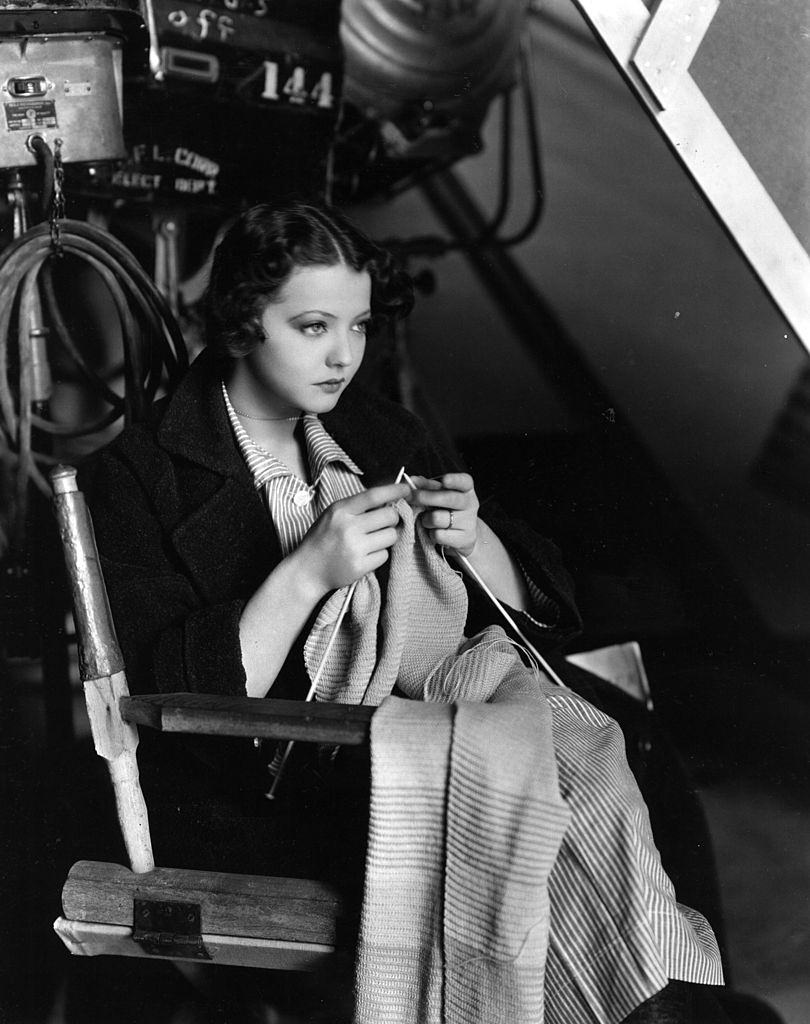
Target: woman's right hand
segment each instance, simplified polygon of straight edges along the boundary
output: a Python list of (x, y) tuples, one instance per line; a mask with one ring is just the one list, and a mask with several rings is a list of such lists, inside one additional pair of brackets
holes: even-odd
[(336, 502), (326, 509), (310, 529), (292, 556), (299, 562), (299, 569), (306, 573), (321, 596), (329, 591), (345, 586), (380, 567), (388, 559), (388, 550), (396, 543), (399, 514), (393, 506), (396, 501), (409, 498), (410, 489), (406, 483), (379, 486)]

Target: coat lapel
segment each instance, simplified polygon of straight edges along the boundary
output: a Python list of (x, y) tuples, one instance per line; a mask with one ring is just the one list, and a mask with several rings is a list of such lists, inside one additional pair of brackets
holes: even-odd
[(219, 386), (222, 369), (205, 349), (197, 358), (172, 397), (157, 432), (157, 443), (172, 455), (176, 473), (177, 494), (181, 497), (181, 506), (169, 532), (175, 551), (188, 570), (197, 588), (208, 601), (222, 601), (224, 596), (249, 596), (281, 558), (280, 546), (269, 515), (235, 444)]
[(196, 359), (171, 398), (157, 432), (158, 443), (168, 452), (207, 468), (222, 476), (235, 476), (242, 466), (242, 460), (235, 445), (220, 390), (220, 383), (225, 367), (215, 359), (209, 349), (204, 349)]
[(221, 481), (219, 488), (176, 526), (171, 535), (172, 544), (192, 576), (198, 589), (209, 602), (218, 603), (226, 596), (250, 597), (281, 557), (281, 549), (269, 515), (259, 495), (250, 483), (228, 477)]

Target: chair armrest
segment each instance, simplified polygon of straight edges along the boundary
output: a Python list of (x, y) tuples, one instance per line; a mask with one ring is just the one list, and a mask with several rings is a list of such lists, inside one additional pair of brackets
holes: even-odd
[(252, 737), (268, 739), (291, 740), (359, 746), (369, 742), (370, 724), (375, 707), (285, 700), (269, 698), (228, 697), (206, 694), (179, 692), (178, 693), (120, 697), (119, 707), (122, 718), (133, 725), (149, 727), (163, 732)]

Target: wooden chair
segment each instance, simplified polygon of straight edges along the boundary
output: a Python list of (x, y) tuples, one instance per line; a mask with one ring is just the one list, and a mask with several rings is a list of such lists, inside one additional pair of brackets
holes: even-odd
[[(139, 781), (136, 753), (139, 727), (171, 732), (352, 745), (367, 744), (374, 708), (278, 700), (262, 700), (183, 693), (130, 696), (101, 571), (89, 512), (71, 467), (59, 467), (51, 473), (55, 509), (73, 595), (80, 672), (95, 750), (107, 763), (130, 866), (82, 860), (73, 865), (62, 890), (63, 914), (53, 926), (71, 953), (86, 956), (109, 954), (290, 970), (314, 970), (334, 953), (336, 924), (342, 908), (335, 891), (318, 881), (155, 867), (147, 811)], [(650, 706), (649, 691), (638, 646), (631, 643), (570, 656), (571, 661), (612, 681)]]
[(55, 509), (72, 589), (80, 671), (95, 750), (107, 763), (130, 866), (79, 860), (71, 869), (62, 892), (63, 914), (53, 926), (71, 953), (80, 955), (115, 954), (291, 970), (311, 970), (334, 952), (336, 922), (341, 909), (336, 894), (325, 884), (315, 881), (155, 867), (147, 811), (140, 786), (136, 756), (139, 727), (175, 732), (358, 745), (367, 742), (373, 708), (245, 698), (235, 699), (188, 693), (130, 696), (100, 566), (89, 512), (71, 467), (60, 467), (52, 473)]

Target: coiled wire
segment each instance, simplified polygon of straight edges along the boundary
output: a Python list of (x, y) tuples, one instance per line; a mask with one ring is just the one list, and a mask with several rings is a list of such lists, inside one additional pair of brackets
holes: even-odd
[[(32, 482), (47, 496), (51, 489), (38, 464), (56, 462), (50, 453), (34, 449), (37, 433), (73, 438), (100, 432), (122, 416), (127, 423), (139, 420), (163, 383), (171, 389), (189, 364), (184, 340), (167, 302), (130, 251), (111, 234), (87, 223), (68, 219), (59, 221), (59, 250), (81, 259), (97, 273), (109, 291), (120, 325), (124, 356), (124, 397), (115, 393), (88, 364), (61, 317), (52, 282), (50, 261), (55, 256), (51, 225), (42, 223), (25, 232), (0, 254), (0, 442), (7, 450), (3, 453), (16, 467), (17, 516), (24, 511), (28, 482)], [(52, 337), (62, 345), (84, 378), (112, 408), (95, 422), (76, 427), (52, 422), (32, 410), (33, 346), (30, 334), (31, 315), (41, 294), (48, 312)], [(16, 357), (10, 346), (15, 313), (18, 342)], [(11, 367), (16, 369), (17, 381), (10, 379)]]
[[(59, 461), (52, 453), (54, 436), (69, 440), (102, 432), (122, 416), (126, 424), (140, 419), (162, 385), (171, 390), (189, 365), (185, 341), (166, 301), (131, 252), (110, 233), (82, 221), (59, 219), (56, 239), (53, 223), (42, 223), (26, 231), (0, 254), (0, 467), (11, 491), (0, 528), (0, 558), (10, 548), (14, 557), (23, 559), (31, 484), (50, 499), (50, 484), (40, 468)], [(119, 395), (91, 368), (60, 314), (51, 273), (52, 263), (67, 253), (89, 266), (106, 285), (119, 323), (123, 351), (124, 395)], [(31, 331), (35, 313), (39, 319), (40, 298), (46, 311), (49, 337), (66, 352), (86, 382), (111, 408), (93, 422), (77, 425), (53, 422), (47, 415), (47, 405), (34, 395), (36, 344)], [(16, 328), (17, 344), (12, 343)]]

